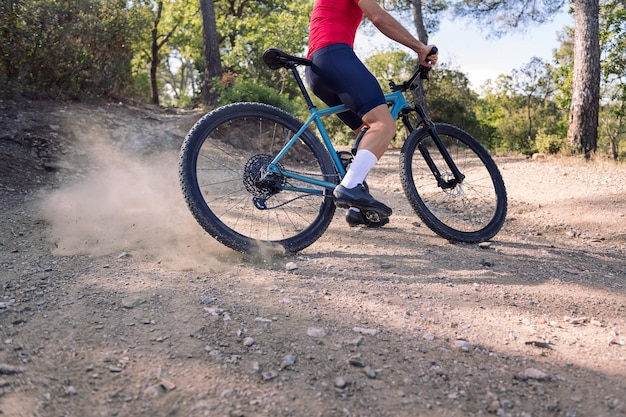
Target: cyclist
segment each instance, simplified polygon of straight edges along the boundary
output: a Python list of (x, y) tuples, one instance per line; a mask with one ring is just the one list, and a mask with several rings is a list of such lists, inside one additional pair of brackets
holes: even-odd
[[(364, 225), (371, 227), (381, 226), (387, 223), (393, 209), (373, 198), (363, 184), (369, 172), (386, 151), (396, 131), (396, 125), (388, 110), (382, 90), (376, 79), (358, 58), (352, 49), (357, 29), (364, 15), (386, 36), (416, 52), (422, 65), (431, 66), (437, 62), (437, 54), (428, 55), (434, 45), (426, 45), (413, 36), (374, 0), (316, 0), (310, 20), (308, 57), (314, 64), (306, 69), (307, 80), (312, 92), (329, 106), (344, 104), (351, 110), (338, 114), (339, 118), (357, 134), (363, 129), (367, 129), (359, 145), (358, 150), (344, 178), (334, 191), (335, 204), (339, 207), (348, 208), (346, 219), (350, 226)], [(365, 216), (364, 212), (375, 212), (374, 221)]]

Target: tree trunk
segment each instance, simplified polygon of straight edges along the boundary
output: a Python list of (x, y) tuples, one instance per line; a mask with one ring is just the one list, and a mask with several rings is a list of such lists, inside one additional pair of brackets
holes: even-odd
[(428, 44), (428, 34), (425, 28), (422, 9), (422, 0), (411, 0), (413, 11), (413, 17), (414, 23), (419, 40), (424, 44)]
[(219, 50), (219, 45), (216, 24), (214, 5), (213, 0), (200, 0), (200, 5), (202, 17), (203, 31), (204, 54), (205, 68), (205, 79), (202, 91), (203, 101), (208, 104), (215, 104), (217, 100), (217, 95), (213, 88), (215, 82), (220, 80), (222, 75), (221, 60)]
[(157, 4), (157, 8), (153, 28), (151, 32), (151, 39), (150, 74), (151, 96), (152, 104), (158, 105), (160, 104), (157, 80), (157, 73), (159, 61), (158, 27), (160, 23), (161, 14), (162, 12), (163, 2), (159, 1)]
[(158, 88), (157, 81), (158, 57), (158, 49), (156, 35), (156, 29), (153, 29), (152, 34), (151, 56), (150, 71), (151, 98), (151, 104), (160, 105)]
[(600, 88), (600, 56), (599, 33), (599, 0), (574, 0), (574, 15), (575, 25), (574, 48), (574, 68), (571, 106), (568, 133), (568, 140), (573, 147), (583, 151), (587, 160), (597, 146)]
[(606, 122), (607, 130), (607, 135), (609, 139), (611, 154), (613, 160), (617, 162), (619, 158), (619, 149), (618, 145), (619, 135), (622, 129), (622, 125), (624, 118), (623, 111), (618, 113), (617, 120), (617, 125), (613, 129), (607, 126), (611, 126), (610, 122)]

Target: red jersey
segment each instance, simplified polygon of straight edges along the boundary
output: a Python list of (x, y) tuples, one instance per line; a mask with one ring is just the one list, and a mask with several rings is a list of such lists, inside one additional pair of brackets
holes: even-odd
[(353, 47), (357, 29), (363, 17), (363, 13), (358, 4), (360, 0), (316, 0), (311, 16), (310, 25), (308, 57), (310, 58), (315, 51), (329, 45), (339, 43), (344, 43)]

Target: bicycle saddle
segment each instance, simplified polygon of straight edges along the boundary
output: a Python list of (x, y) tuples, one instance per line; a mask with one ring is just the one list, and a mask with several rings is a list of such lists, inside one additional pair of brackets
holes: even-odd
[(308, 59), (290, 55), (278, 49), (274, 48), (271, 48), (266, 50), (263, 54), (263, 59), (267, 66), (271, 69), (275, 70), (281, 68), (285, 68), (292, 69), (299, 65), (311, 66), (313, 62)]

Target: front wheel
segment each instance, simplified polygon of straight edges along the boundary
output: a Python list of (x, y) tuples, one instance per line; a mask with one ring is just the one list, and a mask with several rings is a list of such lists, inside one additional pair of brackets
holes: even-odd
[[(448, 124), (436, 123), (434, 127), (457, 167), (464, 176), (463, 182), (455, 183), (451, 171), (435, 144), (428, 129), (424, 128), (412, 132), (403, 146), (400, 159), (401, 180), (406, 195), (413, 209), (427, 226), (441, 237), (456, 242), (475, 243), (489, 240), (498, 233), (505, 220), (507, 209), (507, 198), (505, 186), (501, 175), (493, 159), (477, 140), (462, 130)], [(424, 155), (429, 155), (436, 169), (432, 169), (427, 163)], [(438, 181), (433, 171), (438, 171), (442, 176)]]
[(335, 208), (331, 190), (282, 175), (287, 172), (320, 181), (337, 182), (337, 174), (327, 151), (311, 131), (306, 130), (300, 137), (283, 155), (277, 165), (279, 172), (267, 175), (267, 166), (302, 126), (301, 122), (282, 110), (260, 103), (238, 103), (225, 106), (210, 112), (194, 125), (184, 141), (179, 157), (179, 175), (185, 199), (194, 217), (205, 230), (220, 242), (235, 250), (246, 253), (262, 252), (267, 250), (291, 253), (298, 252), (315, 242), (325, 231), (332, 220)]

